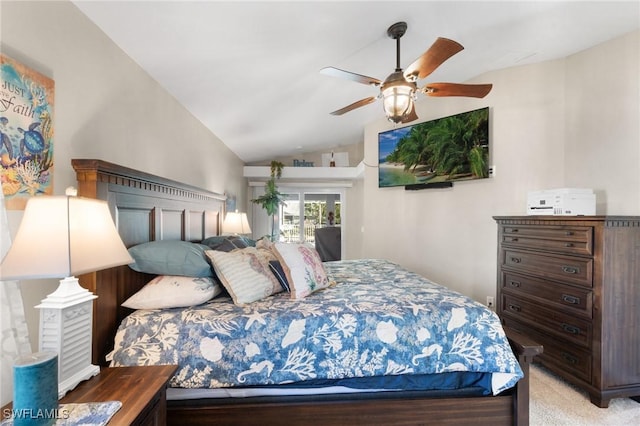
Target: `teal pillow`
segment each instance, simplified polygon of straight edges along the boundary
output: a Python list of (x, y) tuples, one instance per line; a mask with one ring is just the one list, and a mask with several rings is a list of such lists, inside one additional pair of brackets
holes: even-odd
[(185, 241), (154, 241), (134, 246), (129, 248), (129, 252), (135, 262), (128, 265), (136, 271), (150, 274), (198, 277), (213, 277), (213, 271), (203, 251), (210, 249), (204, 245)]

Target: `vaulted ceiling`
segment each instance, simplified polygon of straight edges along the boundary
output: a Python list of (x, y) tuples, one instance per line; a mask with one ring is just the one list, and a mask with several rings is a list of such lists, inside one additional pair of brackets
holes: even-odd
[[(466, 49), (451, 57), (422, 82), (462, 82), (493, 70), (565, 57), (626, 33), (640, 28), (640, 1), (492, 1), (350, 1), (256, 1), (74, 1), (78, 8), (245, 162), (249, 163), (362, 142), (364, 125), (383, 116), (381, 101), (339, 116), (331, 116), (330, 112), (363, 98), (378, 95), (378, 88), (319, 74), (321, 67), (332, 66), (384, 80), (395, 68), (396, 43), (386, 35), (387, 28), (398, 20), (407, 22), (408, 30), (401, 40), (401, 64), (403, 68), (415, 60), (439, 37), (447, 37), (462, 44)], [(419, 97), (418, 102), (438, 102), (438, 98)]]

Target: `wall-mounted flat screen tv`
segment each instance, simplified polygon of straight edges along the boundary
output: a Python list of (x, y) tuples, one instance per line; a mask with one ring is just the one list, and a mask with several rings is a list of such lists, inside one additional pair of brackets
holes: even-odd
[(433, 184), (485, 178), (489, 178), (489, 107), (483, 108), (379, 133), (379, 187), (385, 187)]

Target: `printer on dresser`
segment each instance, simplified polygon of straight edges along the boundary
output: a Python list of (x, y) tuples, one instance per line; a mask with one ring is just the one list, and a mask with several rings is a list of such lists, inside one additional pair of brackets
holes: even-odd
[(544, 346), (544, 352), (535, 359), (567, 380), (588, 391), (592, 403), (600, 407), (607, 407), (611, 398), (632, 397), (640, 402), (640, 217), (604, 216), (495, 216), (498, 226), (498, 294), (497, 311), (503, 323), (531, 337)]

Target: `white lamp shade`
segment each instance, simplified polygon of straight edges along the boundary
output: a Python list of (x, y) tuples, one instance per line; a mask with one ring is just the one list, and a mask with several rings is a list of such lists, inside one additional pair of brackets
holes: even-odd
[(246, 213), (242, 212), (228, 212), (223, 223), (222, 227), (222, 231), (226, 233), (235, 234), (247, 234), (251, 233), (251, 230), (248, 221)]
[(22, 279), (61, 278), (95, 271), (133, 262), (117, 231), (106, 202), (99, 200), (78, 197), (62, 196), (37, 196), (29, 199), (15, 239), (0, 268), (0, 279)]

